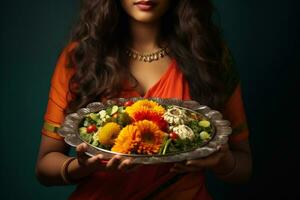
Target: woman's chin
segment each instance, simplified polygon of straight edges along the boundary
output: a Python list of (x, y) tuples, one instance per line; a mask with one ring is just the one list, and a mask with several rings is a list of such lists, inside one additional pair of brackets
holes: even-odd
[(152, 23), (153, 23), (157, 22), (160, 17), (161, 16), (156, 16), (149, 13), (144, 14), (143, 12), (142, 14), (134, 15), (136, 16), (131, 16), (133, 20), (138, 22), (147, 24)]

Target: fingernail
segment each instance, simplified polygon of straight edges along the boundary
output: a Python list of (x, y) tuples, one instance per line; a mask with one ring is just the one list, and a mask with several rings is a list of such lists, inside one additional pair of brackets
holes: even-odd
[(177, 164), (173, 167), (178, 168), (180, 168), (185, 166), (186, 164), (187, 163), (183, 164), (179, 163), (180, 164)]
[(187, 164), (185, 165), (191, 165), (191, 162), (189, 161), (185, 163)]
[(104, 157), (104, 156), (100, 154), (99, 156), (98, 154), (98, 158), (103, 159)]

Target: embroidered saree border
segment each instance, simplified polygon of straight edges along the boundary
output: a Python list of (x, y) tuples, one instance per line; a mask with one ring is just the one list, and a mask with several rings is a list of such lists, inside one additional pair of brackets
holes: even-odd
[(42, 134), (46, 136), (50, 137), (57, 140), (63, 140), (64, 138), (60, 136), (57, 132), (59, 127), (60, 127), (60, 125), (47, 122), (44, 122), (43, 128), (42, 130)]

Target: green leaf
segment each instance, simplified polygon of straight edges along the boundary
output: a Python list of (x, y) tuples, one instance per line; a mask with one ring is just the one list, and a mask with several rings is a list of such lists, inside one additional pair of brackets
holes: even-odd
[(120, 113), (117, 118), (117, 123), (124, 127), (129, 124), (131, 123), (131, 119), (129, 115), (126, 113)]
[(172, 140), (173, 139), (168, 139), (164, 147), (162, 154), (165, 155), (167, 151), (168, 147)]
[(106, 113), (110, 115), (112, 112), (112, 107), (108, 107), (106, 110)]
[(100, 120), (100, 115), (97, 113), (91, 113), (90, 112), (89, 117), (96, 122), (99, 120)]
[(82, 134), (87, 134), (87, 128), (86, 127), (82, 127), (80, 128), (79, 129), (79, 133)]
[(92, 143), (93, 146), (97, 146), (98, 148), (99, 142), (96, 140), (95, 139)]
[(93, 138), (91, 134), (84, 133), (80, 133), (81, 140), (82, 138), (85, 142), (90, 143), (92, 142)]

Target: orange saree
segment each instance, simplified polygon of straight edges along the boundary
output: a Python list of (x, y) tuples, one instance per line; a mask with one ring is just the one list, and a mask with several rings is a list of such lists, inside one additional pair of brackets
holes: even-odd
[[(176, 174), (168, 171), (173, 164), (164, 164), (160, 165), (145, 165), (132, 172), (97, 172), (88, 177), (79, 184), (77, 188), (70, 197), (71, 200), (84, 199), (88, 200), (105, 199), (131, 199), (135, 200), (146, 199), (188, 199), (186, 200), (195, 199), (207, 200), (211, 199), (205, 187), (203, 173)], [(69, 48), (62, 53), (59, 59), (54, 73), (52, 78), (48, 104), (47, 110), (45, 116), (45, 123), (42, 132), (43, 135), (59, 140), (64, 140), (55, 132), (63, 121), (64, 117), (63, 112), (67, 105), (68, 99), (68, 82), (75, 70), (66, 67)], [(176, 98), (186, 100), (190, 99), (189, 88), (188, 83), (177, 66), (175, 59), (168, 67), (166, 71), (158, 82), (148, 90), (144, 97)], [(237, 81), (234, 89), (224, 108), (223, 113), (226, 118), (231, 121), (235, 131), (230, 137), (230, 142), (238, 142), (247, 139), (248, 135), (248, 130), (245, 124), (246, 121), (241, 96), (241, 90)], [(126, 90), (119, 96), (126, 97), (134, 97), (141, 95), (133, 90), (128, 91)]]

